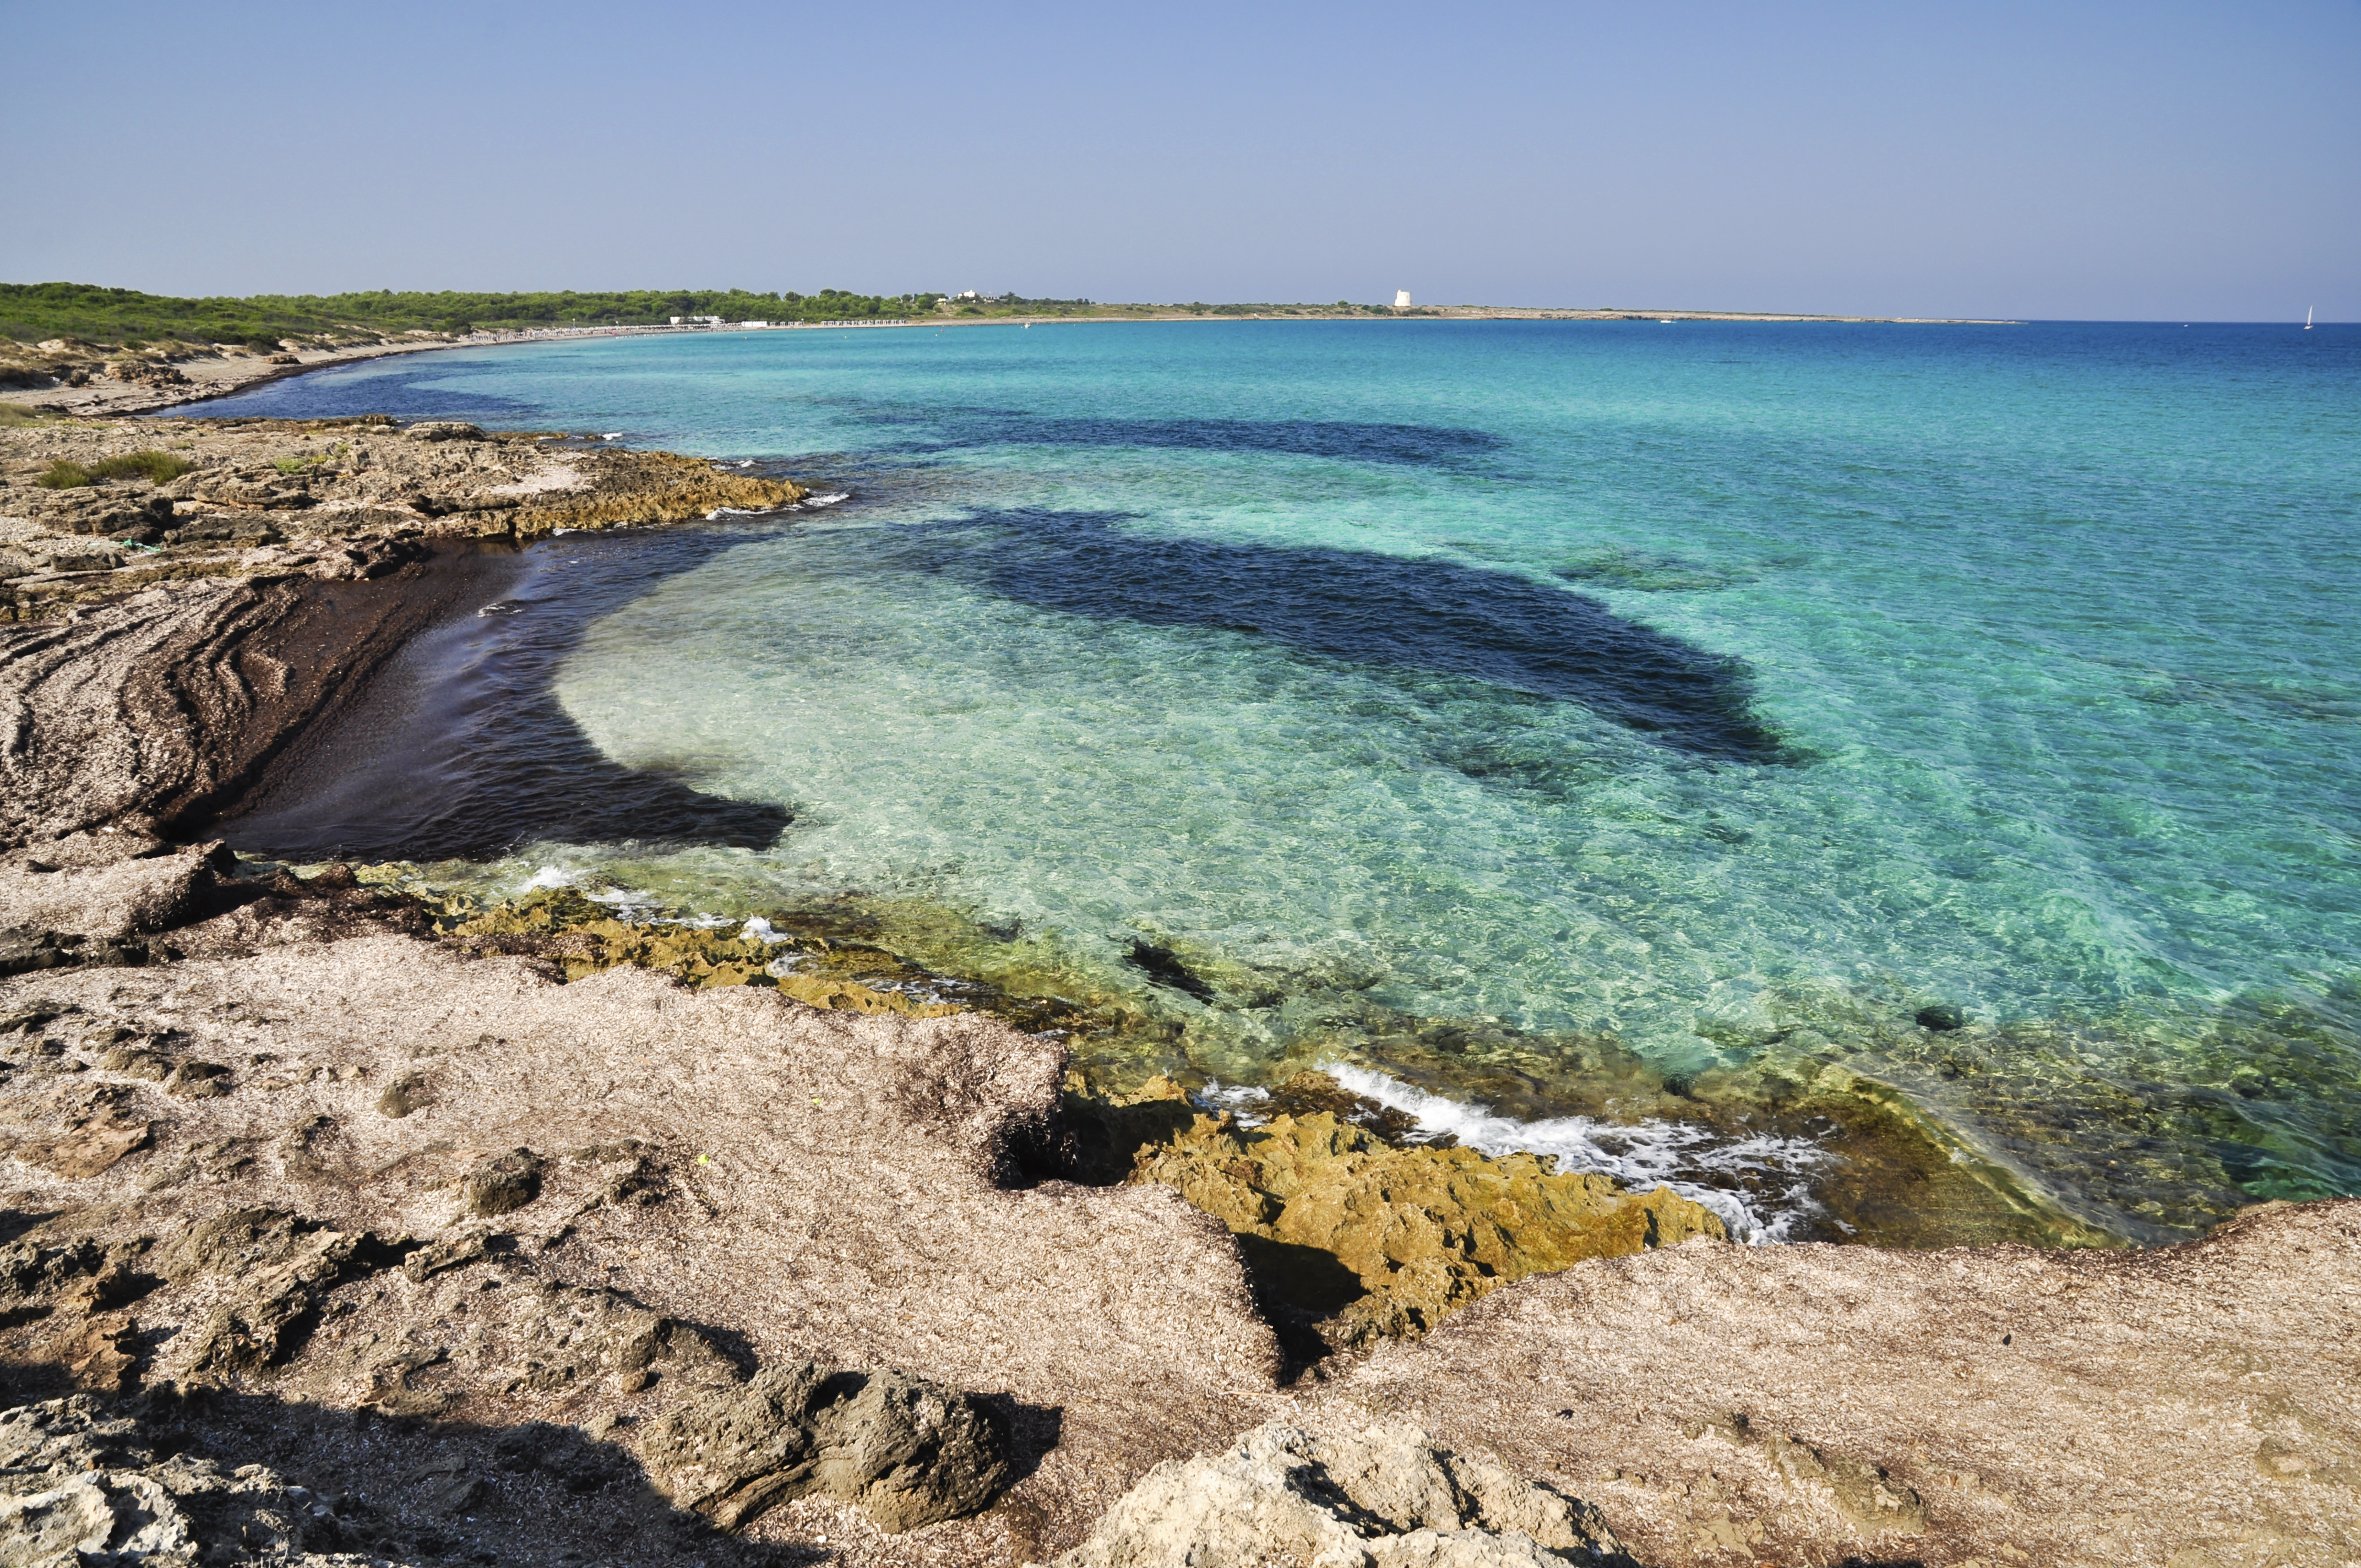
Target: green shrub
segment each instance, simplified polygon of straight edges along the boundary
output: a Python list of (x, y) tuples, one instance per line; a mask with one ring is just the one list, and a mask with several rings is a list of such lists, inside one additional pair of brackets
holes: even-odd
[(183, 459), (165, 452), (151, 449), (106, 458), (93, 466), (91, 471), (94, 477), (103, 480), (135, 477), (144, 477), (156, 484), (163, 484), (188, 472), (192, 466)]
[(40, 424), (44, 422), (40, 417), (17, 404), (0, 402), (0, 427), (13, 427)]
[(35, 482), (41, 487), (55, 489), (81, 488), (109, 480), (143, 477), (159, 485), (188, 472), (191, 466), (182, 459), (164, 452), (150, 450), (109, 457), (89, 466), (67, 459), (57, 459)]

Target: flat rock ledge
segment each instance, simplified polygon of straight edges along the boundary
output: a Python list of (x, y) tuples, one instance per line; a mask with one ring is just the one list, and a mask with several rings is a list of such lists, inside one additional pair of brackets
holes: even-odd
[(1906, 1253), (1853, 1246), (1689, 1247), (1595, 1261), (1501, 1288), (1447, 1320), (1417, 1345), (1388, 1344), (1308, 1405), (1307, 1425), (1404, 1420), (1578, 1495), (1600, 1510), (1631, 1556), (1656, 1568), (1847, 1563), (1938, 1565), (2152, 1564), (2164, 1568), (2337, 1568), (2361, 1559), (2361, 1200), (2258, 1206), (2200, 1242), (2158, 1249), (2043, 1250), (2015, 1245)]
[(351, 888), (326, 899), (269, 898), (168, 934), (184, 956), (161, 963), (41, 968), (0, 980), (0, 1402), (26, 1405), (86, 1389), (121, 1401), (166, 1400), (175, 1442), (229, 1470), (259, 1463), (324, 1494), (356, 1497), (343, 1547), (400, 1561), (597, 1561), (596, 1541), (629, 1539), (631, 1563), (730, 1562), (764, 1542), (827, 1536), (854, 1562), (1014, 1563), (1065, 1548), (1139, 1475), (1272, 1415), (1281, 1359), (1226, 1230), (1161, 1187), (1082, 1188), (1054, 1179), (1063, 1049), (978, 1014), (928, 1018), (814, 1010), (757, 987), (687, 990), (632, 968), (563, 984), (525, 958), (464, 959), (438, 943), (390, 933), (317, 940), (324, 927), (384, 913)]

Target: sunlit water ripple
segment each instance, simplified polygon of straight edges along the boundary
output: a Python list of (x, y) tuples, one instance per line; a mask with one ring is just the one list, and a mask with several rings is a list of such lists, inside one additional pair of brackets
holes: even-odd
[[(2124, 1234), (2185, 1234), (2246, 1200), (2361, 1190), (2361, 335), (2349, 329), (1310, 323), (712, 335), (474, 350), (335, 369), (212, 406), (223, 413), (434, 412), (502, 425), (628, 431), (631, 442), (769, 463), (852, 498), (831, 510), (638, 541), (562, 539), (528, 554), (508, 614), (448, 630), (375, 719), (389, 762), (247, 831), (263, 848), (475, 856), (514, 884), (551, 865), (741, 913), (845, 889), (945, 905), (1186, 1022), (1180, 1053), (1200, 1073), (1248, 1085), (1306, 1052), (1344, 1059), (1378, 1015), (1619, 1043), (1675, 1077), (1775, 1053), (1841, 1062), (1900, 1086), (1977, 1146)], [(1566, 1124), (1541, 1132), (1402, 1100), (1475, 1142), (1590, 1141), (1589, 1164), (1671, 1159)], [(1187, 995), (1128, 959), (1141, 940), (1182, 956), (1210, 996)]]

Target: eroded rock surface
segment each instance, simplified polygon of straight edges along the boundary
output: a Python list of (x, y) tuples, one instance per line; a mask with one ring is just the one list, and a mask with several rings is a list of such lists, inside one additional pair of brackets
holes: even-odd
[(367, 1560), (342, 1552), (343, 1526), (330, 1502), (257, 1464), (225, 1474), (208, 1459), (154, 1453), (137, 1424), (82, 1396), (0, 1410), (0, 1568), (111, 1568), (137, 1563), (169, 1568), (262, 1561), (313, 1568), (357, 1567)]
[(1573, 1490), (1599, 1508), (1635, 1558), (1660, 1566), (1905, 1561), (1927, 1564), (2341, 1565), (2361, 1555), (2361, 1201), (2256, 1210), (2203, 1242), (2143, 1252), (2003, 1247), (1912, 1253), (1822, 1245), (1682, 1250), (1595, 1261), (1497, 1290), (1413, 1345), (1386, 1344), (1348, 1377), (1320, 1391), (1307, 1418), (1326, 1424), (1402, 1418)]
[[(1, 1042), (0, 1116), (26, 1128), (5, 1204), (17, 1234), (6, 1268), (28, 1287), (0, 1307), (0, 1369), (29, 1395), (83, 1386), (303, 1407), (443, 1430), (579, 1429), (627, 1465), (680, 1488), (659, 1512), (761, 1533), (812, 1530), (812, 1509), (844, 1508), (862, 1530), (920, 1530), (948, 1561), (1009, 1562), (1071, 1545), (1102, 1508), (1154, 1463), (1215, 1443), (1268, 1413), (1279, 1360), (1226, 1231), (1160, 1187), (1083, 1188), (1041, 1179), (1053, 1154), (1063, 1050), (989, 1019), (814, 1012), (760, 987), (688, 990), (631, 968), (560, 984), (521, 958), (464, 959), (428, 940), (361, 937), (138, 969), (47, 970), (0, 982), (0, 1006), (25, 1022)], [(682, 1477), (697, 1465), (746, 1468), (684, 1442), (792, 1375), (809, 1386), (791, 1425), (809, 1463), (752, 1469), (719, 1492)], [(562, 1492), (608, 1473), (559, 1435), (552, 1462), (477, 1475), (496, 1502), (526, 1481)], [(221, 1093), (184, 1099), (171, 1086), (190, 1061), (222, 1066)]]
[(1055, 1568), (1193, 1568), (1197, 1565), (1308, 1564), (1319, 1568), (1553, 1568), (1617, 1560), (1618, 1543), (1595, 1509), (1548, 1486), (1530, 1484), (1496, 1464), (1452, 1453), (1412, 1427), (1388, 1424), (1323, 1436), (1296, 1426), (1274, 1423), (1254, 1429), (1223, 1453), (1161, 1464), (1109, 1510), (1086, 1542), (1056, 1559)]
[(38, 848), (0, 857), (0, 927), (56, 931), (112, 941), (166, 931), (216, 912), (220, 875), (234, 864), (234, 857), (217, 842), (175, 847), (137, 828), (118, 828), (107, 833), (78, 833), (41, 842)]
[[(0, 628), (0, 846), (25, 847), (26, 861), (51, 865), (60, 840), (136, 820), (148, 828), (216, 807), (245, 784), (337, 694), (368, 676), (458, 585), (434, 562), (410, 560), (399, 582), (337, 587), (295, 573), (116, 586), (114, 598), (74, 609), (74, 620)], [(20, 879), (100, 874), (94, 866), (45, 874), (18, 861), (0, 889), (10, 904), (38, 905), (60, 894)]]
[(1002, 1488), (1011, 1470), (1007, 1436), (997, 1416), (970, 1395), (897, 1374), (831, 1373), (811, 1362), (768, 1368), (742, 1388), (727, 1388), (675, 1407), (653, 1425), (640, 1450), (673, 1498), (732, 1529), (781, 1501), (818, 1493), (862, 1505), (883, 1530), (893, 1532), (977, 1512)]
[[(222, 806), (334, 701), (351, 694), (417, 629), (446, 612), (472, 580), (473, 540), (505, 548), (556, 531), (674, 522), (730, 511), (771, 511), (800, 501), (799, 486), (664, 453), (555, 448), (524, 435), (415, 440), (381, 418), (322, 422), (98, 422), (0, 429), (0, 847), (49, 842), (137, 816), (170, 827)], [(43, 891), (0, 874), (0, 901), (35, 911), (0, 923), (42, 928)], [(137, 457), (155, 473), (49, 488), (47, 479)]]

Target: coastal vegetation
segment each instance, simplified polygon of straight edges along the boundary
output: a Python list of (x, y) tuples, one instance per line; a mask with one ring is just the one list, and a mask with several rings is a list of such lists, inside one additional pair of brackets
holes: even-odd
[(1109, 303), (1089, 300), (921, 291), (872, 295), (827, 287), (813, 293), (717, 290), (500, 292), (368, 291), (324, 295), (177, 298), (69, 281), (0, 285), (0, 334), (26, 345), (62, 339), (137, 350), (171, 344), (238, 346), (273, 353), (288, 341), (341, 344), (406, 334), (667, 323), (677, 318), (774, 322), (864, 321), (945, 314), (973, 317), (1393, 315), (1391, 307), (1340, 302), (1332, 304), (1225, 302)]
[(932, 312), (937, 294), (867, 295), (828, 288), (812, 294), (719, 291), (540, 291), (520, 293), (375, 291), (326, 295), (267, 295), (185, 299), (69, 282), (0, 285), (0, 333), (25, 344), (68, 337), (137, 349), (168, 340), (194, 345), (238, 345), (269, 352), (288, 339), (348, 340), (408, 333), (666, 323), (674, 317), (717, 316), (726, 320), (790, 321), (892, 318)]
[(119, 479), (143, 478), (154, 484), (164, 484), (190, 471), (190, 463), (170, 454), (151, 449), (105, 457), (88, 465), (66, 458), (57, 459), (34, 481), (38, 487), (52, 489), (75, 488)]

